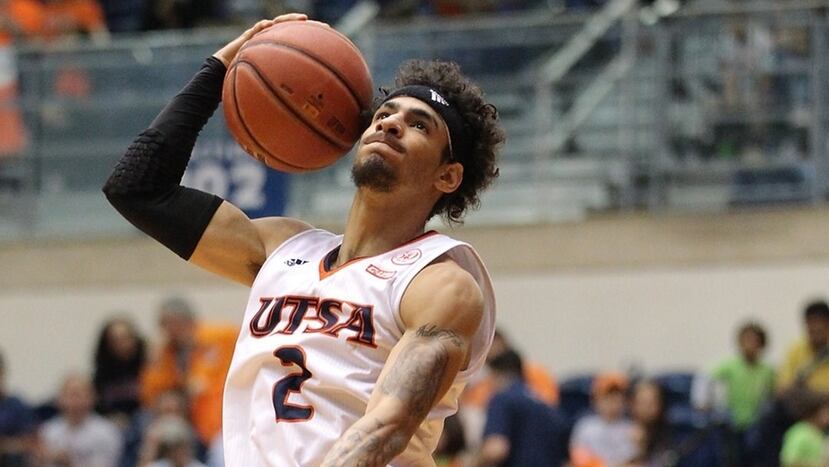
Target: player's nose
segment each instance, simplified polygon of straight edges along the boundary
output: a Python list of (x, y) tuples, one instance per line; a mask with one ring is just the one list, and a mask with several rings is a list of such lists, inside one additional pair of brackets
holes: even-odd
[(381, 131), (397, 136), (401, 136), (403, 129), (403, 125), (399, 118), (394, 115), (391, 115), (377, 122), (376, 131)]

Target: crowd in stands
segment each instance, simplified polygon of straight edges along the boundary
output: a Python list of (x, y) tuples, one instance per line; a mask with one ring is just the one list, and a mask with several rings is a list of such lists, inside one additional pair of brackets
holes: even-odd
[[(819, 150), (814, 147), (816, 87), (811, 69), (824, 69), (815, 61), (813, 35), (803, 24), (787, 22), (771, 13), (756, 19), (742, 16), (727, 17), (713, 32), (702, 23), (688, 23), (680, 40), (672, 44), (671, 62), (664, 67), (680, 71), (665, 78), (670, 100), (664, 121), (665, 142), (672, 163), (693, 170), (704, 164), (736, 166), (730, 181), (734, 192), (730, 196), (734, 204), (811, 200), (814, 168), (806, 162)], [(38, 96), (87, 98), (96, 94), (96, 84), (80, 66), (63, 65), (49, 82), (37, 86), (19, 83), (13, 48), (14, 42), (35, 41), (48, 44), (61, 43), (83, 36), (100, 43), (117, 34), (221, 25), (242, 25), (291, 10), (307, 12), (312, 18), (334, 23), (358, 0), (317, 1), (299, 0), (0, 0), (0, 189), (3, 184), (3, 162), (25, 153), (29, 139), (39, 137), (28, 133), (61, 127), (61, 114), (51, 102), (23, 116), (22, 101)], [(422, 2), (407, 0), (380, 0), (380, 17), (388, 19), (430, 16), (453, 17), (466, 14), (493, 13), (527, 9), (539, 9), (580, 13), (602, 7), (607, 0), (433, 0)], [(618, 48), (618, 40), (610, 36), (596, 45), (583, 63), (594, 68), (584, 72), (589, 76), (604, 65), (603, 60)], [(564, 151), (578, 155), (591, 155), (593, 134), (587, 130), (583, 139), (576, 135)], [(564, 86), (557, 97), (567, 108), (580, 93)], [(522, 54), (511, 49), (502, 62), (512, 63)], [(726, 1), (696, 0), (688, 3), (717, 5)], [(661, 88), (663, 83), (654, 81), (653, 88)], [(736, 6), (749, 3), (731, 0)], [(485, 52), (497, 56), (498, 50)]]
[[(496, 335), (486, 366), (461, 396), (459, 413), (448, 419), (434, 459), (440, 467), (531, 466), (606, 467), (826, 467), (829, 463), (829, 305), (822, 300), (806, 305), (803, 315), (805, 338), (791, 345), (783, 363), (775, 369), (762, 357), (768, 342), (767, 331), (757, 322), (744, 323), (736, 332), (737, 353), (698, 373), (626, 374), (612, 371), (570, 378), (558, 384), (545, 367), (522, 357), (501, 332)], [(238, 329), (202, 322), (184, 299), (170, 298), (162, 304), (157, 318), (161, 341), (150, 347), (128, 318), (114, 317), (101, 328), (90, 374), (74, 371), (65, 374), (54, 398), (33, 407), (6, 390), (4, 364), (0, 357), (0, 465), (7, 467), (221, 467), (221, 396)]]
[(4, 384), (5, 368), (0, 359), (0, 466), (7, 467), (204, 467), (208, 461), (211, 467), (222, 465), (221, 442), (221, 409), (224, 381), (239, 330), (232, 326), (207, 324), (198, 319), (188, 302), (178, 298), (171, 298), (163, 303), (159, 311), (159, 330), (163, 339), (149, 350), (144, 339), (129, 319), (117, 317), (107, 322), (100, 332), (94, 356), (91, 375), (72, 371), (65, 375), (54, 399), (32, 407), (19, 398), (7, 393)]
[[(313, 1), (249, 0), (1, 0), (0, 5), (0, 34), (9, 34), (24, 38), (40, 37), (49, 38), (81, 32), (88, 33), (107, 31), (114, 33), (132, 33), (144, 31), (172, 29), (189, 29), (199, 27), (249, 23), (255, 20), (288, 12), (302, 12), (317, 20), (334, 23), (356, 4), (358, 0)], [(502, 12), (545, 6), (544, 2), (525, 0), (437, 0), (424, 1), (398, 0), (380, 0), (381, 15), (386, 18), (396, 18), (429, 15), (453, 16), (462, 14)], [(602, 1), (567, 0), (565, 6), (577, 10), (599, 6)]]
[[(806, 338), (791, 345), (783, 363), (776, 369), (762, 358), (769, 339), (766, 330), (756, 322), (747, 322), (736, 331), (737, 353), (698, 373), (663, 373), (650, 377), (610, 372), (571, 378), (556, 386), (544, 369), (524, 360), (500, 334), (488, 358), (486, 377), (468, 387), (458, 415), (447, 426), (437, 459), (442, 466), (517, 466), (540, 465), (582, 467), (712, 467), (826, 467), (829, 463), (826, 432), (829, 428), (829, 305), (822, 300), (806, 305), (803, 315)], [(481, 392), (486, 393), (482, 432), (474, 413), (480, 409)]]

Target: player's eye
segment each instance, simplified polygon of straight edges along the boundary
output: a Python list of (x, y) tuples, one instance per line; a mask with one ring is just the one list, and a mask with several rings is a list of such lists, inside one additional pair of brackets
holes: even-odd
[(389, 116), (390, 114), (387, 112), (378, 112), (375, 116), (375, 120), (381, 120)]
[(429, 129), (428, 128), (424, 122), (420, 121), (415, 121), (412, 126), (413, 126), (419, 130), (423, 131), (427, 131)]

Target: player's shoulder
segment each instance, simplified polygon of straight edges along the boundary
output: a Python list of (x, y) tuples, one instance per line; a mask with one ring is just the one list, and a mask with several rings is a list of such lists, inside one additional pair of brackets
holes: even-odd
[(289, 239), (303, 232), (314, 229), (314, 226), (298, 219), (287, 217), (265, 217), (252, 220), (264, 245), (266, 250), (267, 256)]
[(415, 279), (421, 278), (454, 287), (471, 287), (478, 289), (478, 285), (473, 276), (448, 254), (444, 253), (424, 267)]
[(412, 281), (404, 294), (402, 304), (404, 308), (433, 310), (439, 314), (450, 309), (454, 317), (464, 319), (474, 319), (476, 323), (482, 312), (484, 300), (482, 291), (478, 283), (473, 276), (450, 257), (444, 254), (423, 268)]

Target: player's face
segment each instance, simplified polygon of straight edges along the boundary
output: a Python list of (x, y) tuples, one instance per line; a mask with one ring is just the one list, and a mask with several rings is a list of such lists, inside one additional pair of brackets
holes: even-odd
[(361, 137), (352, 171), (352, 177), (356, 185), (380, 192), (391, 192), (401, 185), (407, 184), (423, 187), (431, 186), (437, 170), (444, 164), (443, 155), (448, 145), (448, 132), (445, 124), (439, 115), (422, 101), (409, 97), (397, 97), (383, 104), (375, 113), (371, 123)]
[(806, 325), (808, 337), (811, 345), (814, 349), (819, 349), (825, 346), (829, 343), (829, 320), (821, 316), (811, 316), (806, 319)]

